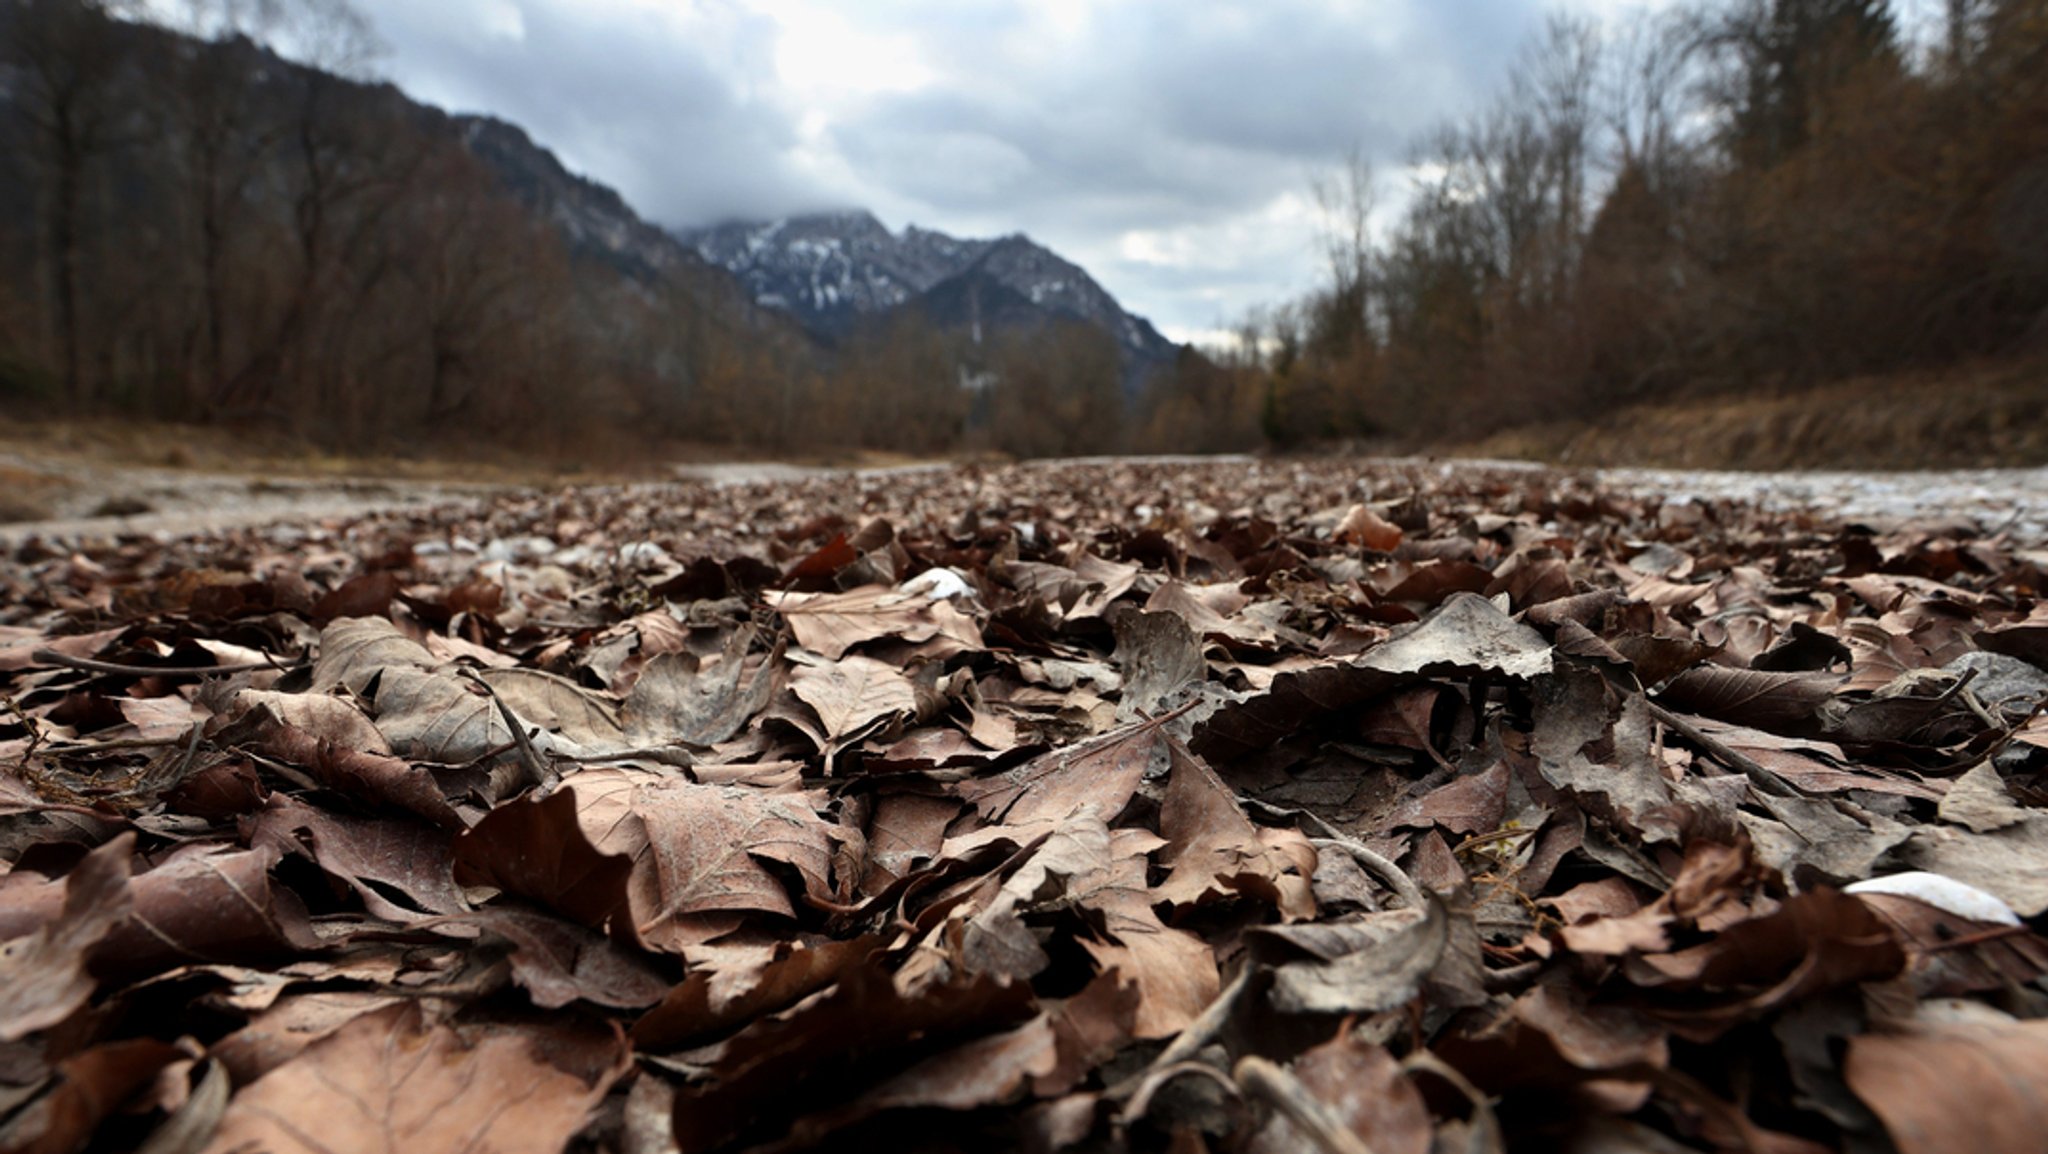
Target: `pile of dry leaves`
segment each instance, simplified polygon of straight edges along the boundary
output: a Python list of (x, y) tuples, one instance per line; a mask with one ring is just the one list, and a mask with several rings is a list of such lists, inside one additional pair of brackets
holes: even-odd
[(0, 1151), (653, 1151), (856, 1146), (1196, 1151), (2033, 1150), (2048, 1127), (2048, 940), (2048, 718), (2048, 554), (1955, 527), (1885, 534), (1735, 508), (1623, 498), (1566, 475), (1408, 466), (1108, 463), (832, 477), (770, 485), (582, 490), (340, 524), (61, 550), (30, 542), (0, 568)]

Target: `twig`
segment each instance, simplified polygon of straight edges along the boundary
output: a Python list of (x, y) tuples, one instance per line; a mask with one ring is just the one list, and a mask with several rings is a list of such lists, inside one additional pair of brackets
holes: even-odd
[(1420, 885), (1389, 859), (1355, 840), (1330, 830), (1334, 836), (1309, 839), (1311, 845), (1318, 849), (1334, 849), (1348, 854), (1361, 866), (1375, 875), (1392, 890), (1408, 907), (1419, 910), (1428, 908)]
[(89, 672), (126, 676), (206, 677), (258, 671), (284, 671), (287, 667), (274, 660), (207, 666), (174, 666), (156, 667), (113, 663), (71, 656), (51, 649), (36, 649), (31, 654), (31, 660), (37, 664), (61, 666)]
[(1138, 1076), (1138, 1082), (1129, 1101), (1117, 1117), (1117, 1124), (1125, 1127), (1148, 1114), (1153, 1097), (1160, 1088), (1182, 1075), (1195, 1075), (1210, 1079), (1232, 1096), (1242, 1098), (1242, 1090), (1225, 1072), (1205, 1063), (1197, 1061), (1185, 1061), (1154, 1069), (1150, 1069)]
[(1239, 1060), (1232, 1077), (1252, 1096), (1261, 1099), (1289, 1120), (1327, 1154), (1372, 1154), (1371, 1147), (1338, 1119), (1292, 1075), (1267, 1059), (1252, 1055)]
[(1981, 670), (1972, 668), (1964, 671), (1957, 681), (1951, 685), (1933, 700), (1935, 704), (1944, 704), (1963, 692), (1978, 675)]
[(1701, 730), (1689, 721), (1646, 696), (1644, 700), (1652, 717), (1720, 763), (1747, 776), (1754, 788), (1774, 796), (1800, 798), (1808, 796), (1780, 775)]
[(304, 789), (313, 790), (327, 788), (323, 782), (293, 767), (273, 759), (238, 748), (239, 753), (248, 758), (254, 764)]
[(1465, 1097), (1472, 1107), (1475, 1136), (1487, 1151), (1498, 1151), (1506, 1149), (1498, 1118), (1493, 1109), (1491, 1100), (1457, 1069), (1427, 1050), (1418, 1050), (1401, 1061), (1402, 1071), (1411, 1075), (1418, 1071), (1432, 1074), (1450, 1085)]
[(169, 774), (164, 775), (151, 783), (151, 788), (159, 792), (167, 788), (173, 788), (184, 782), (190, 773), (202, 740), (203, 726), (195, 723), (191, 728), (188, 741), (182, 754)]
[(21, 765), (26, 766), (46, 740), (46, 735), (41, 720), (25, 710), (12, 694), (0, 696), (0, 704), (4, 704), (7, 710), (27, 732), (27, 743), (21, 758)]
[(1252, 966), (1247, 962), (1195, 1020), (1191, 1022), (1143, 1069), (1105, 1091), (1105, 1097), (1114, 1098), (1133, 1095), (1123, 1114), (1127, 1120), (1142, 1116), (1145, 1110), (1137, 1105), (1136, 1092), (1149, 1079), (1168, 1068), (1189, 1061), (1220, 1031), (1249, 982)]
[(1298, 821), (1309, 832), (1315, 835), (1309, 838), (1311, 846), (1341, 850), (1381, 879), (1410, 907), (1418, 910), (1428, 908), (1420, 885), (1389, 859), (1340, 831), (1312, 812), (1275, 806), (1247, 796), (1240, 796), (1241, 803), (1248, 809), (1274, 819)]
[(1920, 949), (1922, 953), (1928, 953), (1963, 948), (2030, 933), (2029, 927), (2022, 925), (2005, 925), (1949, 939)]
[(100, 741), (53, 743), (46, 746), (45, 751), (50, 754), (90, 754), (130, 750), (155, 749), (180, 745), (190, 738), (188, 734), (173, 738), (129, 738)]
[(1155, 1059), (1152, 1066), (1160, 1067), (1191, 1058), (1219, 1032), (1248, 984), (1252, 968), (1248, 961), (1195, 1020), (1190, 1023)]

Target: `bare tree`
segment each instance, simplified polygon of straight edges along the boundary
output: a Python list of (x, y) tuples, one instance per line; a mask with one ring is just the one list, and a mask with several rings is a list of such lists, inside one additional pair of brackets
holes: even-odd
[(28, 124), (50, 187), (42, 217), (53, 282), (48, 292), (60, 373), (67, 403), (82, 408), (92, 401), (82, 361), (88, 170), (96, 161), (123, 143), (126, 112), (112, 92), (131, 42), (116, 18), (127, 9), (122, 0), (18, 0), (12, 34), (0, 48), (7, 65), (21, 78), (16, 100)]
[[(291, 203), (297, 270), (270, 335), (237, 373), (221, 378), (208, 406), (216, 413), (268, 410), (280, 383), (294, 376), (292, 362), (321, 302), (323, 284), (351, 246), (337, 232), (344, 206), (377, 192), (403, 187), (408, 172), (424, 160), (424, 147), (395, 148), (406, 139), (400, 133), (390, 147), (369, 147), (361, 110), (348, 107), (342, 96), (385, 50), (367, 19), (347, 0), (293, 0), (283, 9), (276, 36), (289, 54), (309, 65), (294, 76), (292, 103), (282, 136), (293, 156), (295, 192)], [(359, 236), (370, 228), (379, 209), (360, 205), (352, 229)]]
[(261, 91), (263, 50), (285, 26), (285, 0), (185, 0), (181, 6), (159, 13), (172, 29), (203, 42), (196, 50), (176, 54), (162, 71), (166, 110), (176, 129), (175, 146), (183, 153), (186, 196), (198, 266), (199, 353), (192, 373), (203, 383), (197, 394), (206, 397), (221, 389), (230, 375), (227, 334), (234, 226), (285, 125), (269, 111)]

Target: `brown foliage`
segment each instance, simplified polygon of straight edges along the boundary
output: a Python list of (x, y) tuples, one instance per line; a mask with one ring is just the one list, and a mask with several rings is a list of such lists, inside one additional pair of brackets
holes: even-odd
[[(358, 521), (317, 565), (267, 531), (51, 553), (32, 543), (0, 564), (0, 977), (0, 1145), (13, 1149), (634, 1149), (1034, 1140), (1267, 1151), (1313, 1140), (1403, 1151), (1468, 1140), (1546, 1148), (1625, 1137), (1726, 1149), (2027, 1148), (2047, 942), (2033, 932), (2048, 905), (2037, 555), (2004, 540), (1853, 531), (1739, 508), (1629, 499), (1569, 477), (1483, 470), (1126, 463), (558, 493)], [(272, 590), (204, 613), (164, 608), (197, 560)], [(316, 606), (372, 570), (391, 576), (377, 616), (324, 622)], [(507, 562), (437, 544), (576, 532), (541, 561)]]

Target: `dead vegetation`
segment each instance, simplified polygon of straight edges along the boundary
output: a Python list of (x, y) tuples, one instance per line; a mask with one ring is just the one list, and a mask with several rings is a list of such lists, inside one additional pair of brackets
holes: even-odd
[(1624, 497), (1563, 474), (1328, 463), (1008, 467), (503, 497), (484, 506), (56, 552), (27, 543), (0, 564), (0, 1149), (698, 1150), (855, 1146), (1135, 1150), (2027, 1150), (2041, 1131), (2048, 884), (2045, 563), (2037, 544), (1954, 532), (1871, 533), (1735, 507)]

